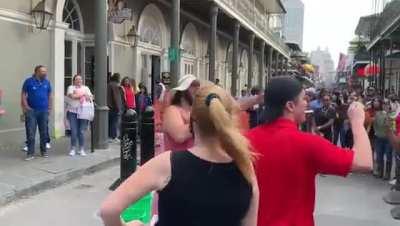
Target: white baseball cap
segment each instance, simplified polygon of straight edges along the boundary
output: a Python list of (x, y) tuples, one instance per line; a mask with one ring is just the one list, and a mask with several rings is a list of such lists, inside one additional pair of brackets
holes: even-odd
[(178, 86), (172, 89), (174, 91), (183, 91), (188, 90), (192, 83), (198, 79), (193, 75), (189, 74), (188, 74), (184, 76), (178, 81)]

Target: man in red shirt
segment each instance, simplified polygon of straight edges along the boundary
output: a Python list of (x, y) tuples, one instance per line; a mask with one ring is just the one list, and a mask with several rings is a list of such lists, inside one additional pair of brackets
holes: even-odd
[(259, 214), (258, 221), (258, 226), (314, 226), (313, 214), (315, 203), (315, 178), (318, 173), (342, 176), (346, 176), (350, 171), (370, 171), (372, 166), (372, 153), (368, 137), (363, 125), (365, 116), (362, 104), (358, 103), (352, 104), (348, 113), (354, 135), (354, 150), (348, 150), (337, 147), (321, 137), (299, 131), (297, 126), (305, 121), (305, 112), (307, 105), (305, 98), (305, 93), (300, 82), (293, 78), (284, 76), (272, 79), (267, 87), (265, 95), (266, 117), (266, 124), (249, 131), (247, 135), (255, 152), (260, 154), (256, 163), (256, 170), (260, 192)]

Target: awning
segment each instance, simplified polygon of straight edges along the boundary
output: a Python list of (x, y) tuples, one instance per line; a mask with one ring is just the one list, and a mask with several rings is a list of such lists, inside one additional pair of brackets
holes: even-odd
[(375, 64), (369, 64), (365, 67), (364, 71), (365, 69), (365, 75), (368, 76), (375, 76), (380, 75), (378, 74), (382, 71), (381, 70), (380, 66), (379, 66)]
[(354, 70), (357, 70), (358, 68), (367, 66), (370, 62), (371, 61), (355, 61), (352, 66), (353, 71)]
[(366, 77), (365, 71), (365, 67), (361, 67), (357, 69), (356, 74), (358, 77), (362, 77), (362, 78)]
[(303, 64), (302, 66), (306, 73), (314, 73), (315, 71), (315, 69), (313, 65), (309, 64)]

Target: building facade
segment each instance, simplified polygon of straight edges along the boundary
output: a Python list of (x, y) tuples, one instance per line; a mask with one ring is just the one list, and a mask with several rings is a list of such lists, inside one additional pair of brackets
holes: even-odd
[[(217, 0), (213, 1), (191, 0), (180, 1), (179, 8), (180, 21), (178, 25), (174, 24), (173, 7), (177, 0), (124, 0), (123, 6), (132, 10), (132, 17), (119, 24), (108, 22), (108, 33), (99, 35), (107, 35), (107, 68), (109, 73), (119, 72), (123, 76), (127, 76), (145, 84), (150, 88), (155, 77), (171, 72), (171, 44), (177, 39), (179, 43), (179, 67), (173, 76), (179, 77), (185, 74), (193, 74), (203, 80), (219, 78), (222, 86), (236, 94), (246, 87), (264, 84), (266, 78), (274, 73), (283, 72), (283, 68), (290, 56), (289, 50), (282, 40), (275, 36), (269, 27), (269, 14), (280, 14), (286, 12), (280, 1), (255, 0)], [(88, 0), (48, 0), (44, 2), (54, 16), (47, 30), (41, 31), (35, 28), (31, 11), (41, 0), (0, 1), (0, 29), (2, 33), (0, 45), (0, 54), (3, 62), (0, 66), (3, 74), (0, 78), (1, 108), (6, 112), (0, 115), (0, 144), (9, 147), (16, 144), (20, 145), (25, 139), (24, 125), (21, 121), (20, 97), (22, 82), (32, 74), (35, 65), (47, 65), (49, 72), (48, 77), (53, 87), (54, 105), (50, 120), (50, 133), (55, 137), (64, 136), (64, 97), (67, 86), (71, 84), (71, 78), (78, 73), (83, 76), (87, 85), (92, 88), (97, 79), (94, 75), (95, 61), (95, 36), (95, 14), (108, 12), (94, 12), (96, 1)], [(126, 35), (133, 29), (137, 31), (138, 39), (133, 46)], [(236, 80), (236, 86), (231, 82)]]
[[(367, 76), (368, 85), (375, 87), (379, 91), (381, 95), (386, 97), (390, 94), (400, 95), (400, 35), (400, 19), (398, 15), (400, 14), (400, 0), (393, 0), (391, 1), (384, 1), (379, 9), (371, 15), (361, 17), (355, 31), (356, 35), (362, 38), (362, 46), (365, 47), (365, 51), (361, 53), (364, 57), (364, 67), (377, 68), (374, 73)], [(353, 71), (358, 68), (353, 67)]]
[(304, 24), (304, 10), (305, 10), (303, 2), (300, 0), (283, 0), (282, 2), (287, 12), (283, 17), (284, 18), (283, 27), (283, 34), (285, 41), (291, 43), (295, 43), (299, 45), (302, 50), (303, 46)]
[(330, 53), (328, 49), (322, 50), (319, 48), (316, 50), (311, 52), (310, 55), (311, 64), (316, 65), (318, 66), (319, 70), (319, 75), (326, 86), (329, 86), (334, 84), (336, 75), (335, 74), (334, 63)]

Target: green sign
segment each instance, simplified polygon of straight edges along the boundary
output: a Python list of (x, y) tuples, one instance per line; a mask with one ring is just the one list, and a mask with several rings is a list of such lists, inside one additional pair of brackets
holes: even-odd
[(169, 60), (169, 61), (174, 62), (178, 61), (178, 60), (180, 57), (180, 50), (178, 48), (174, 48), (170, 47), (169, 50), (168, 54)]

